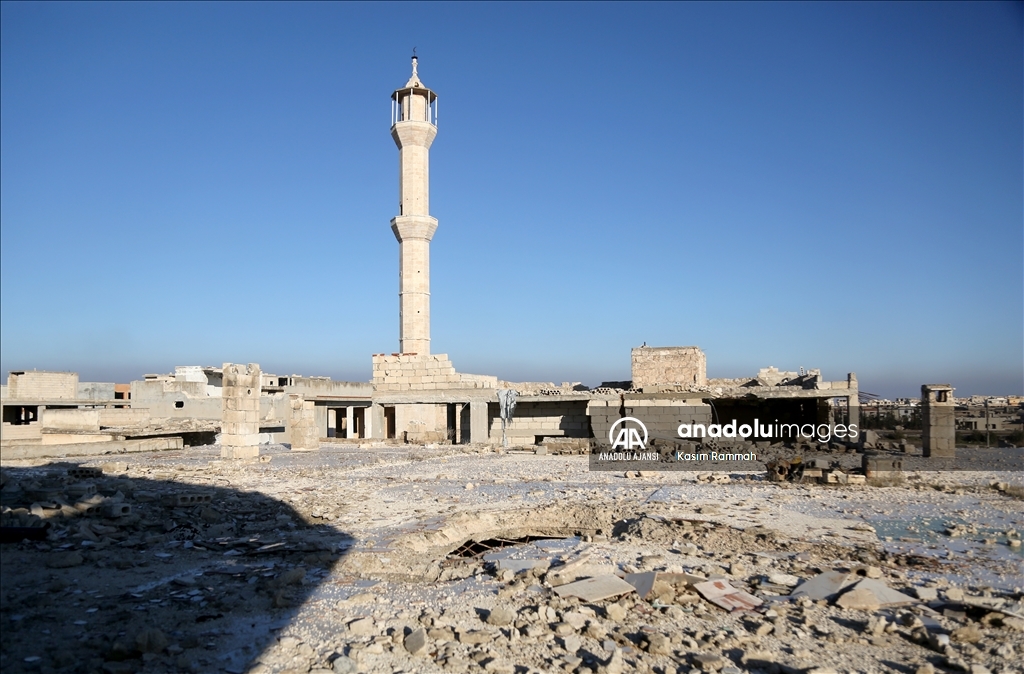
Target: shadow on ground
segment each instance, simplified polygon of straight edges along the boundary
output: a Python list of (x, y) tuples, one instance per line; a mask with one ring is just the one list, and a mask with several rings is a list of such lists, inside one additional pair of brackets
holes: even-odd
[[(113, 473), (96, 475), (70, 461), (31, 468), (4, 468), (1, 495), (4, 540), (27, 533), (40, 539), (3, 543), (0, 560), (0, 668), (5, 672), (90, 672), (247, 671), (276, 640), (278, 631), (289, 624), (322, 581), (350, 548), (353, 538), (325, 523), (311, 524), (289, 505), (263, 495), (222, 486), (196, 486), (173, 481), (133, 478)], [(291, 648), (288, 656), (305, 660), (294, 665), (306, 672), (310, 664), (329, 667), (333, 654), (313, 653)], [(287, 669), (291, 664), (283, 661), (273, 668)]]

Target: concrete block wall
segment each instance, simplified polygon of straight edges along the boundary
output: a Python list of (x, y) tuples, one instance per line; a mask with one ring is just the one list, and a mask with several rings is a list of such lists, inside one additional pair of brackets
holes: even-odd
[(221, 398), (208, 396), (201, 383), (161, 380), (139, 380), (131, 382), (131, 397), (130, 404), (133, 409), (147, 409), (152, 418), (188, 418), (218, 420), (222, 418), (223, 403)]
[(40, 419), (43, 429), (48, 430), (83, 431), (100, 431), (100, 409), (76, 408), (74, 409), (41, 409)]
[(27, 371), (25, 372), (10, 372), (8, 378), (8, 398), (13, 399), (45, 400), (76, 399), (78, 392), (78, 374), (70, 372), (59, 372)]
[(651, 347), (643, 346), (632, 349), (631, 355), (632, 365), (632, 379), (633, 387), (639, 389), (659, 385), (705, 386), (707, 382), (706, 369), (706, 357), (702, 350), (696, 346), (674, 347)]
[[(555, 400), (551, 402), (522, 402), (517, 404), (513, 418), (505, 430), (510, 443), (517, 444), (534, 444), (538, 436), (559, 436), (581, 438), (590, 437), (590, 422), (587, 412), (587, 400), (563, 401)], [(490, 420), (489, 434), (492, 441), (501, 442), (502, 430), (500, 414)]]
[(148, 409), (142, 408), (112, 408), (108, 409), (98, 409), (98, 413), (100, 427), (115, 427), (138, 426), (144, 425), (148, 423), (150, 419), (150, 414)]
[(463, 375), (457, 372), (446, 354), (396, 354), (388, 355), (376, 353), (373, 357), (373, 386), (376, 391), (420, 391), (441, 390), (455, 388), (497, 388), (497, 378), (479, 375)]
[(225, 362), (223, 366), (223, 376), (221, 434), (221, 456), (227, 458), (245, 458), (258, 456), (261, 379), (259, 365), (251, 363), (245, 366)]
[(288, 431), (292, 450), (312, 450), (319, 449), (320, 445), (319, 441), (320, 435), (316, 417), (315, 401), (305, 401), (302, 396), (292, 393), (289, 397), (290, 414)]
[(401, 438), (403, 433), (409, 442), (439, 442), (447, 438), (447, 406), (443, 404), (413, 403), (395, 405), (395, 418), (396, 434)]
[(115, 384), (112, 382), (78, 382), (76, 396), (79, 400), (115, 400)]
[(683, 423), (694, 424), (713, 424), (712, 410), (709, 405), (695, 401), (690, 404), (680, 404), (678, 400), (660, 399), (631, 399), (627, 398), (623, 401), (613, 400), (592, 400), (588, 405), (587, 410), (595, 443), (599, 445), (609, 445), (609, 432), (613, 424), (623, 416), (638, 418), (646, 426), (650, 439), (672, 440), (677, 437), (678, 426)]

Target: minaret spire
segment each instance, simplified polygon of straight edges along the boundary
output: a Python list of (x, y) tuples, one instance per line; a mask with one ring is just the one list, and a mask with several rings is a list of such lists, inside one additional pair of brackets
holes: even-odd
[(412, 74), (406, 85), (392, 94), (393, 105), (391, 134), (399, 150), (400, 175), (399, 192), (399, 214), (391, 220), (391, 227), (400, 245), (400, 352), (426, 355), (430, 353), (429, 307), (429, 244), (437, 226), (437, 220), (429, 215), (429, 149), (436, 135), (436, 94), (424, 86), (418, 77), (418, 61), (414, 50), (412, 61)]

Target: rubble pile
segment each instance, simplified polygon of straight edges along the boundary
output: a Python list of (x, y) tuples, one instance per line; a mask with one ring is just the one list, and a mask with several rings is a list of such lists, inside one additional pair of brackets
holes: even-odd
[[(216, 448), (133, 456), (107, 465), (6, 466), (0, 498), (4, 528), (17, 528), (20, 542), (4, 543), (0, 605), (0, 667), (6, 672), (434, 672), (795, 672), (946, 671), (1019, 673), (1024, 641), (1024, 559), (1020, 555), (1021, 503), (1009, 495), (1013, 476), (934, 483), (908, 479), (906, 485), (820, 488), (751, 474), (730, 482), (698, 481), (696, 475), (660, 473), (633, 476), (587, 471), (587, 457), (388, 447), (367, 450), (333, 446), (313, 453), (270, 449), (258, 460), (222, 461)], [(889, 518), (925, 505), (940, 513), (932, 550), (908, 533), (882, 536)], [(985, 543), (994, 528), (1001, 532), (997, 544)]]

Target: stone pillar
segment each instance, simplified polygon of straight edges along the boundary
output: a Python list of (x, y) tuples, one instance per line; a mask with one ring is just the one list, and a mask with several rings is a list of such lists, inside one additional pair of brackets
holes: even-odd
[(225, 363), (223, 369), (221, 436), (221, 456), (225, 458), (251, 458), (259, 455), (259, 422), (261, 375), (259, 365), (251, 363), (247, 366)]
[(431, 106), (438, 97), (420, 82), (417, 72), (417, 58), (413, 57), (413, 73), (406, 85), (393, 93), (393, 122), (391, 134), (399, 150), (400, 167), (399, 202), (400, 214), (391, 220), (392, 231), (399, 243), (400, 290), (400, 352), (425, 355), (430, 353), (429, 304), (429, 244), (437, 226), (437, 220), (429, 215), (429, 149), (437, 133), (435, 114)]
[(953, 400), (953, 387), (948, 384), (921, 385), (922, 395), (923, 453), (924, 457), (955, 458), (955, 408)]
[(373, 403), (367, 408), (366, 427), (366, 434), (368, 438), (379, 439), (385, 439), (386, 432), (386, 428), (383, 405)]
[(330, 438), (333, 437), (337, 437), (337, 411), (334, 407), (327, 410), (327, 432), (326, 437)]
[(345, 408), (346, 410), (346, 431), (345, 438), (356, 438), (355, 425), (355, 411), (353, 406), (349, 406)]
[(319, 450), (319, 434), (316, 421), (315, 402), (304, 400), (302, 396), (297, 394), (289, 394), (290, 411), (289, 420), (289, 432), (292, 451)]
[(489, 443), (488, 412), (488, 403), (485, 401), (474, 401), (469, 403), (470, 411), (470, 432), (469, 434), (471, 443)]
[(859, 435), (850, 442), (856, 443), (861, 439), (860, 422), (859, 388), (857, 378), (855, 373), (848, 373), (848, 389), (852, 392), (847, 398), (848, 415), (847, 424), (848, 428), (856, 425)]

